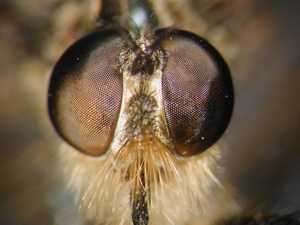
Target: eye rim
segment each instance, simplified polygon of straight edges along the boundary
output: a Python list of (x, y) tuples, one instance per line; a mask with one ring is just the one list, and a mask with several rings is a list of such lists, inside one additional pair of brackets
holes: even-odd
[[(60, 89), (67, 80), (69, 76), (78, 76), (74, 75), (74, 71), (78, 70), (79, 71), (83, 69), (83, 65), (85, 65), (89, 59), (89, 54), (96, 50), (100, 43), (106, 43), (109, 39), (116, 38), (120, 38), (123, 43), (123, 37), (121, 32), (117, 29), (102, 29), (90, 34), (80, 39), (74, 43), (65, 51), (57, 62), (53, 69), (51, 73), (49, 84), (47, 101), (48, 113), (51, 122), (55, 130), (62, 139), (82, 153), (92, 156), (100, 156), (105, 155), (111, 144), (111, 141), (113, 138), (116, 127), (116, 122), (115, 122), (111, 138), (107, 147), (101, 154), (88, 151), (85, 146), (80, 146), (70, 139), (67, 134), (63, 131), (63, 126), (59, 122), (57, 110), (58, 101)], [(118, 61), (119, 51), (116, 55), (116, 61)], [(118, 117), (120, 109), (121, 104), (120, 103), (118, 111), (117, 116)], [(120, 74), (120, 78), (122, 81), (122, 77)], [(68, 65), (66, 67), (66, 61)], [(121, 97), (121, 101), (122, 103), (122, 95)]]
[[(156, 37), (161, 39), (160, 45), (163, 50), (167, 52), (164, 45), (168, 38), (173, 39), (174, 36), (191, 41), (199, 46), (205, 51), (209, 58), (211, 58), (215, 65), (218, 70), (218, 73), (222, 75), (223, 84), (224, 82), (228, 85), (225, 91), (227, 90), (226, 98), (227, 112), (222, 116), (226, 119), (222, 121), (221, 120), (219, 126), (221, 127), (214, 138), (200, 150), (199, 150), (188, 151), (178, 149), (181, 148), (180, 143), (176, 143), (177, 141), (177, 137), (175, 137), (174, 131), (172, 131), (170, 119), (168, 118), (167, 111), (167, 104), (164, 96), (163, 95), (164, 102), (165, 114), (168, 127), (170, 135), (175, 151), (178, 156), (184, 157), (188, 157), (196, 155), (206, 150), (217, 142), (226, 131), (232, 117), (234, 106), (234, 90), (233, 83), (230, 71), (228, 66), (224, 59), (218, 51), (207, 41), (201, 37), (197, 35), (187, 31), (175, 29), (170, 30), (170, 28), (164, 28), (156, 31), (155, 33)], [(165, 75), (165, 71), (168, 64), (168, 58), (166, 64), (163, 70), (163, 75), (162, 82)]]

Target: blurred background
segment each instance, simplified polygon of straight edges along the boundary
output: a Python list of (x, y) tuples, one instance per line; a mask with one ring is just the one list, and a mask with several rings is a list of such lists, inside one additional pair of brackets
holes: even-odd
[[(66, 208), (72, 207), (69, 194), (64, 189), (60, 176), (62, 168), (57, 164), (57, 149), (62, 142), (53, 129), (48, 118), (46, 104), (49, 76), (54, 65), (67, 46), (91, 30), (94, 10), (100, 4), (93, 0), (82, 1), (38, 0), (19, 1), (15, 0), (0, 0), (0, 224), (8, 225), (19, 224), (54, 224), (58, 217), (63, 216)], [(238, 51), (238, 60), (230, 60), (229, 64), (232, 69), (236, 95), (235, 108), (231, 123), (224, 137), (228, 148), (223, 161), (226, 177), (239, 197), (237, 201), (248, 211), (259, 211), (285, 214), (300, 210), (300, 64), (300, 1), (265, 0), (259, 2), (255, 8), (244, 6), (236, 9), (240, 18), (247, 14), (246, 24), (238, 27), (237, 42), (244, 51)], [(194, 0), (194, 5), (198, 2), (210, 2), (205, 0), (199, 1)], [(229, 1), (214, 1), (212, 2), (223, 2), (225, 6)], [(77, 224), (73, 221), (68, 224)]]
[[(253, 55), (254, 59), (251, 68), (244, 79), (238, 80), (235, 85), (236, 95), (236, 104), (231, 124), (225, 136), (229, 149), (226, 159), (226, 164), (231, 178), (249, 209), (256, 211), (272, 212), (281, 214), (285, 214), (300, 210), (300, 90), (300, 25), (300, 1), (282, 1), (261, 1), (261, 12), (268, 11), (271, 20), (264, 25), (267, 30), (269, 25), (275, 27), (275, 32), (270, 35), (265, 43)], [(250, 36), (249, 42), (255, 42), (255, 39), (251, 39), (251, 34), (246, 34)]]

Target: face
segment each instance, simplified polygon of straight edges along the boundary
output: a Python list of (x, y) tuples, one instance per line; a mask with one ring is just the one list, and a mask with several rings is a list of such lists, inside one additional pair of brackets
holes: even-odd
[[(57, 131), (74, 149), (77, 159), (70, 167), (70, 171), (74, 171), (73, 166), (77, 167), (83, 160), (97, 167), (87, 169), (89, 165), (81, 165), (81, 181), (71, 182), (80, 195), (85, 195), (84, 206), (87, 215), (89, 211), (87, 202), (96, 213), (88, 219), (101, 223), (109, 218), (120, 218), (111, 220), (114, 224), (122, 221), (145, 224), (158, 222), (165, 223), (169, 220), (179, 223), (198, 221), (201, 202), (212, 196), (208, 192), (214, 190), (219, 194), (224, 189), (219, 188), (212, 171), (217, 168), (208, 154), (216, 149), (215, 143), (225, 131), (229, 122), (233, 107), (233, 88), (229, 69), (219, 53), (205, 40), (190, 32), (170, 28), (155, 31), (149, 30), (141, 34), (117, 28), (113, 29), (102, 29), (78, 41), (67, 50), (56, 65), (52, 73), (48, 96), (48, 108), (52, 122)], [(165, 203), (174, 201), (178, 191), (182, 192), (181, 201), (187, 201), (186, 205), (181, 206), (178, 212)], [(114, 206), (119, 210), (108, 209), (104, 215), (101, 208), (119, 202)], [(94, 179), (102, 183), (101, 188), (95, 189)], [(203, 170), (205, 166), (209, 170), (200, 175), (194, 170)], [(91, 190), (79, 190), (84, 182)], [(68, 150), (63, 150), (62, 157), (68, 154)], [(185, 182), (180, 184), (181, 177), (186, 177)], [(116, 198), (106, 198), (106, 193)], [(122, 211), (126, 212), (125, 216), (118, 215)], [(110, 180), (102, 179), (109, 174)], [(187, 216), (175, 217), (181, 213)], [(121, 199), (125, 200), (120, 207)], [(92, 180), (85, 179), (88, 175)], [(202, 176), (207, 176), (204, 182)], [(111, 186), (117, 187), (114, 191)], [(87, 158), (84, 154), (92, 156)], [(95, 199), (90, 197), (98, 195)], [(217, 157), (221, 153), (215, 153)]]
[[(14, 197), (5, 198), (3, 206), (5, 224), (27, 221), (31, 224), (50, 223), (54, 220), (58, 224), (83, 224), (87, 221), (93, 224), (155, 224), (158, 220), (162, 224), (200, 224), (211, 224), (240, 213), (249, 207), (265, 202), (261, 210), (283, 209), (287, 213), (297, 210), (297, 203), (294, 199), (293, 190), (297, 188), (297, 133), (299, 109), (296, 99), (298, 95), (296, 68), (297, 46), (293, 39), (297, 33), (293, 23), (284, 13), (295, 11), (280, 6), (280, 23), (267, 16), (268, 9), (251, 12), (252, 2), (225, 3), (204, 2), (174, 2), (153, 3), (152, 7), (135, 4), (129, 6), (129, 11), (123, 12), (125, 2), (108, 2), (88, 1), (81, 5), (64, 3), (56, 7), (41, 5), (47, 15), (36, 12), (29, 5), (6, 3), (7, 14), (2, 14), (5, 34), (3, 48), (7, 55), (3, 68), (3, 107), (1, 119), (4, 129), (2, 169), (6, 186), (1, 187), (1, 193)], [(18, 12), (17, 20), (8, 16)], [(232, 117), (233, 99), (235, 97), (235, 109)], [(97, 29), (93, 26), (98, 15)]]

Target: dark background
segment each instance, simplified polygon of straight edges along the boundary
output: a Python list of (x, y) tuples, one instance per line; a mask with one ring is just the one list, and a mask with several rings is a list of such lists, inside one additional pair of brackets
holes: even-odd
[(236, 85), (236, 107), (230, 127), (225, 137), (230, 149), (227, 163), (229, 171), (240, 191), (246, 198), (247, 203), (258, 210), (277, 212), (283, 214), (300, 210), (300, 89), (300, 24), (300, 1), (264, 1), (261, 7), (274, 10), (274, 20), (279, 29), (262, 51), (257, 52), (256, 65), (252, 68), (253, 72), (242, 85)]

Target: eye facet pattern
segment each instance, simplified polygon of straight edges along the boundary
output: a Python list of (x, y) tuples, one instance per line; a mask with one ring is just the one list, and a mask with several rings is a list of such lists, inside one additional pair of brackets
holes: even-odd
[[(103, 155), (108, 149), (114, 138), (122, 103), (122, 96), (127, 90), (123, 90), (124, 72), (134, 77), (142, 68), (143, 74), (141, 80), (143, 84), (148, 80), (147, 76), (154, 76), (154, 69), (146, 69), (162, 63), (158, 58), (156, 63), (150, 59), (151, 54), (159, 49), (166, 55), (164, 65), (160, 66), (162, 74), (161, 82), (162, 96), (157, 96), (162, 99), (168, 130), (169, 138), (176, 152), (181, 156), (192, 156), (205, 150), (217, 141), (224, 132), (229, 122), (233, 107), (233, 86), (229, 70), (225, 62), (220, 55), (208, 42), (192, 33), (180, 30), (161, 29), (156, 32), (151, 41), (146, 40), (148, 51), (144, 51), (139, 42), (130, 50), (129, 46), (136, 41), (132, 39), (128, 44), (129, 33), (115, 29), (106, 29), (90, 35), (80, 40), (68, 49), (60, 59), (53, 71), (49, 91), (49, 110), (51, 119), (58, 133), (68, 142), (80, 151), (93, 156)], [(129, 51), (138, 51), (135, 61), (130, 61), (129, 57), (124, 57)], [(130, 62), (134, 64), (127, 67), (131, 71), (124, 71), (124, 66)], [(126, 127), (130, 126), (133, 121), (126, 121)]]
[[(217, 51), (207, 42), (194, 34), (184, 31), (176, 30), (166, 35), (160, 46), (167, 52), (168, 56), (163, 72), (162, 81), (162, 90), (164, 103), (168, 125), (172, 140), (177, 153), (183, 156), (191, 156), (199, 153), (205, 150), (218, 140), (225, 130), (229, 122), (232, 113), (233, 105), (233, 86), (229, 70), (225, 62)], [(159, 30), (156, 35), (163, 35), (167, 30)]]
[(118, 55), (122, 46), (122, 40), (118, 32), (111, 30), (104, 31), (92, 34), (82, 39), (69, 48), (64, 54), (57, 64), (52, 74), (49, 91), (49, 110), (51, 119), (58, 133), (68, 142), (80, 151), (93, 156), (98, 156), (103, 154), (111, 143), (118, 118), (122, 97), (122, 77), (119, 70)]

